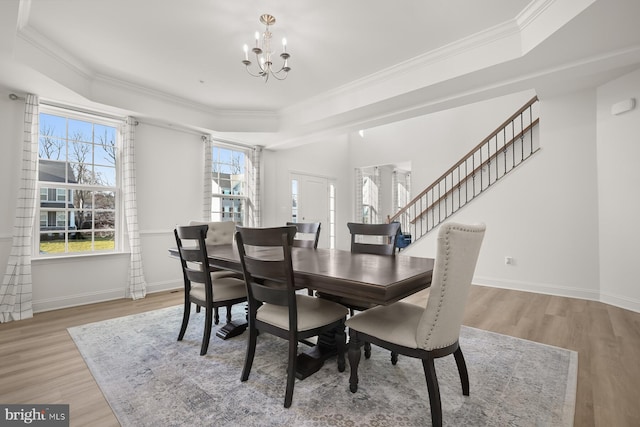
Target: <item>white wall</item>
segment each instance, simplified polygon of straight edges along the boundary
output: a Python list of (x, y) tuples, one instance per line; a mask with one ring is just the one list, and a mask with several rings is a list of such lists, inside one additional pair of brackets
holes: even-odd
[[(540, 100), (540, 151), (467, 207), (452, 216), (449, 220), (464, 222), (486, 222), (487, 232), (476, 271), (475, 283), (492, 286), (599, 300), (598, 237), (595, 132), (595, 90), (590, 90), (556, 98)], [(435, 232), (421, 241), (407, 253), (433, 256), (435, 252)], [(512, 265), (505, 265), (504, 256), (512, 256), (516, 262)]]
[(611, 114), (611, 105), (633, 97), (636, 103), (640, 103), (640, 69), (600, 87), (597, 92), (597, 129), (599, 214), (600, 264), (600, 282), (603, 301), (620, 306), (638, 310), (640, 298), (640, 280), (634, 267), (638, 261), (640, 236), (640, 228), (636, 223), (640, 217), (640, 199), (637, 195), (640, 181), (640, 108), (637, 104), (634, 110), (615, 116)]
[[(450, 220), (466, 222), (484, 221), (489, 227), (475, 277), (479, 284), (600, 300), (640, 311), (640, 293), (633, 269), (639, 232), (632, 227), (619, 230), (618, 225), (632, 223), (640, 211), (638, 199), (633, 197), (638, 180), (639, 109), (615, 118), (607, 112), (613, 102), (630, 97), (640, 98), (639, 71), (596, 89), (541, 99), (540, 152)], [(262, 213), (264, 226), (281, 225), (289, 219), (289, 176), (292, 171), (336, 179), (338, 215), (338, 248), (348, 249), (348, 232), (342, 225), (353, 218), (353, 171), (355, 167), (411, 161), (414, 194), (492, 131), (504, 119), (530, 98), (531, 93), (521, 93), (366, 131), (363, 140), (357, 134), (333, 138), (289, 150), (264, 152)], [(136, 143), (139, 221), (145, 272), (150, 291), (181, 287), (181, 274), (177, 261), (169, 258), (165, 248), (174, 245), (172, 227), (201, 216), (202, 142), (199, 135), (142, 123), (136, 129)], [(126, 296), (127, 254), (34, 261), (34, 307), (37, 311)], [(19, 174), (19, 142), (22, 131), (23, 104), (0, 96), (0, 139), (4, 152), (0, 160), (0, 201), (0, 265), (5, 265), (10, 250), (16, 191)], [(434, 236), (428, 236), (409, 249), (406, 254), (434, 256)], [(515, 265), (504, 265), (504, 256), (513, 256)]]
[[(598, 300), (609, 300), (640, 312), (640, 299), (637, 295), (637, 287), (601, 285), (599, 243), (598, 164), (596, 147), (599, 103), (595, 88), (540, 100), (541, 125), (539, 130), (541, 150), (510, 175), (450, 219), (463, 222), (486, 222), (488, 230), (476, 273), (475, 283), (484, 285)], [(354, 132), (349, 141), (349, 171), (356, 167), (410, 161), (412, 166), (413, 193), (417, 193), (473, 147), (533, 95), (525, 92), (364, 131), (364, 139)], [(435, 232), (411, 247), (406, 254), (435, 256)], [(278, 157), (285, 156), (293, 163), (297, 157), (304, 157), (312, 147), (301, 147), (295, 152), (273, 153)], [(629, 270), (621, 270), (628, 283), (634, 277)], [(628, 138), (639, 133), (635, 129), (622, 131)], [(514, 265), (505, 265), (504, 256), (514, 257)], [(627, 170), (633, 170), (630, 163), (639, 157), (630, 155)], [(625, 182), (632, 183), (640, 182), (634, 176)], [(600, 192), (606, 192), (610, 185), (601, 185)], [(628, 84), (624, 83), (623, 90), (628, 97)], [(611, 175), (618, 169), (611, 167)]]
[[(351, 198), (353, 186), (353, 182), (348, 160), (348, 143), (346, 135), (323, 140), (313, 144), (282, 151), (264, 151), (264, 162), (263, 166), (264, 178), (264, 193), (262, 202), (263, 226), (277, 226), (282, 225), (291, 220), (291, 193), (290, 174), (293, 172), (324, 177), (335, 180), (336, 188), (336, 225), (345, 224), (350, 220), (353, 209)], [(346, 226), (342, 227), (337, 226), (336, 232), (337, 248), (348, 248), (348, 243)]]

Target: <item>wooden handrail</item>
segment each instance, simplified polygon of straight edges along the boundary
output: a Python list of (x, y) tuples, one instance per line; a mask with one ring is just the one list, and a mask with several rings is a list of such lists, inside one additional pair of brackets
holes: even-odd
[(484, 139), (464, 156), (461, 159), (438, 178), (430, 185), (396, 213), (391, 218), (392, 221), (397, 219), (413, 205), (427, 193), (433, 189), (437, 184), (463, 163), (486, 143), (498, 134), (501, 130), (505, 129), (507, 125), (520, 115), (538, 100), (537, 94), (517, 111), (507, 119), (488, 136)]
[(539, 123), (539, 119), (536, 119), (522, 131), (517, 134), (498, 151), (493, 154), (469, 173), (460, 181), (437, 199), (433, 201), (429, 206), (408, 222), (414, 225), (416, 221), (426, 214), (443, 200), (445, 199), (464, 183), (475, 176), (475, 174), (488, 164), (500, 154), (500, 151), (506, 150), (512, 146), (516, 140), (521, 138), (535, 126)]

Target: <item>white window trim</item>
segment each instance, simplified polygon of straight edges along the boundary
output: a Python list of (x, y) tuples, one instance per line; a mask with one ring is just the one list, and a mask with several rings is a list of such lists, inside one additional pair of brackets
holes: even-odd
[(48, 254), (40, 254), (40, 217), (41, 209), (40, 188), (57, 188), (60, 183), (36, 180), (37, 192), (35, 221), (33, 237), (33, 249), (32, 256), (34, 260), (62, 258), (60, 259), (119, 254), (126, 252), (124, 248), (125, 234), (123, 221), (122, 180), (122, 173), (120, 165), (122, 164), (122, 146), (124, 126), (124, 119), (115, 118), (98, 112), (80, 111), (62, 106), (41, 104), (39, 113), (64, 117), (68, 119), (80, 120), (112, 127), (116, 129), (116, 183), (114, 187), (83, 185), (68, 183), (64, 183), (64, 188), (73, 189), (73, 187), (86, 189), (92, 191), (114, 191), (116, 200), (115, 204), (114, 233), (114, 249), (105, 251), (96, 250), (88, 252), (71, 252)]

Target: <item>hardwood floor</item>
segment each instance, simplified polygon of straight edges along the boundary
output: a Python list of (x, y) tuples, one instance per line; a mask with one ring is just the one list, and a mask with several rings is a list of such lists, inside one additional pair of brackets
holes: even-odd
[[(637, 401), (640, 390), (640, 314), (596, 302), (478, 286), (472, 286), (464, 321), (466, 325), (578, 351), (578, 380), (574, 426), (640, 426), (640, 406)], [(120, 300), (36, 314), (33, 319), (0, 325), (0, 403), (57, 403), (70, 404), (70, 425), (75, 426), (117, 426), (118, 422), (67, 332), (68, 327), (180, 304), (182, 300), (182, 292), (166, 292), (150, 295), (140, 301)], [(409, 298), (412, 302), (421, 303), (426, 296), (423, 292)]]

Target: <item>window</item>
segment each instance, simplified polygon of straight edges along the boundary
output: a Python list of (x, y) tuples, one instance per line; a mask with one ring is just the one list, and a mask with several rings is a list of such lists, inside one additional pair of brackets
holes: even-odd
[(362, 216), (362, 222), (369, 224), (378, 223), (378, 186), (376, 182), (376, 176), (373, 174), (367, 174), (363, 172), (362, 195), (362, 201), (363, 205)]
[(40, 255), (55, 255), (112, 252), (118, 247), (116, 238), (118, 198), (117, 152), (120, 122), (86, 114), (81, 114), (57, 108), (41, 108), (39, 119), (39, 173), (38, 184), (40, 197), (39, 210), (39, 232), (36, 237)]
[(247, 152), (240, 151), (214, 145), (212, 153), (212, 196), (211, 221), (232, 221), (239, 225), (243, 225), (245, 221), (246, 204), (248, 199), (247, 166)]

